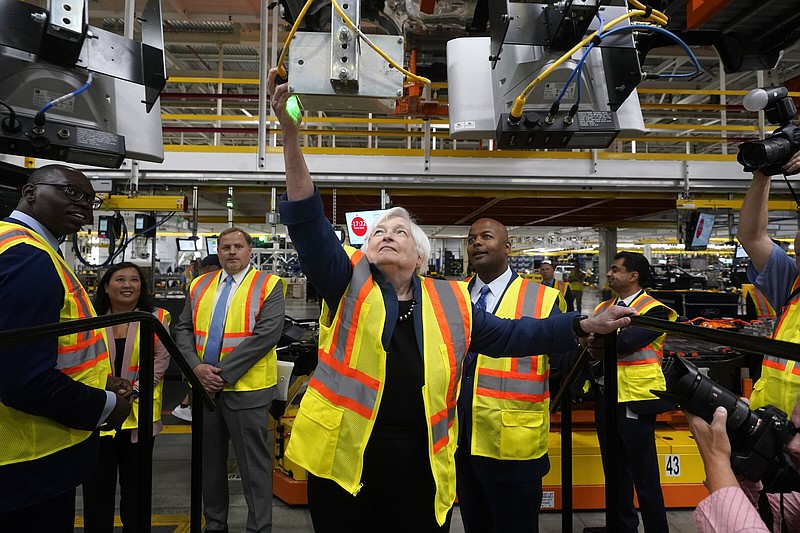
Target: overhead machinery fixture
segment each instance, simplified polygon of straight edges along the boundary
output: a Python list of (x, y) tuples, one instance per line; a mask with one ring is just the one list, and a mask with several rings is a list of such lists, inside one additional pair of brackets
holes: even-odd
[(397, 99), (403, 96), (403, 76), (419, 79), (402, 67), (404, 55), (404, 37), (397, 35), (366, 35), (359, 29), (361, 0), (332, 1), (330, 32), (296, 32), (314, 0), (308, 0), (295, 19), (294, 25), (284, 46), (284, 52), (278, 62), (279, 72), (288, 78), (290, 92), (300, 95), (304, 109), (322, 111), (392, 113)]
[(496, 139), (498, 149), (546, 149), (607, 148), (622, 131), (627, 135), (641, 135), (645, 129), (636, 89), (641, 80), (659, 77), (642, 73), (634, 32), (659, 32), (667, 34), (681, 43), (695, 66), (694, 76), (700, 71), (697, 61), (686, 46), (662, 27), (667, 25), (666, 16), (633, 0), (630, 9), (624, 0), (567, 0), (544, 2), (517, 2), (509, 0), (490, 1), (490, 36), (453, 39), (447, 45), (447, 59), (450, 132), (454, 139)]
[(6, 115), (0, 122), (0, 153), (41, 158), (100, 167), (118, 168), (126, 157), (157, 162), (164, 159), (159, 96), (166, 82), (161, 5), (159, 0), (149, 0), (138, 21), (141, 26), (142, 41), (138, 42), (89, 25), (86, 0), (68, 0), (48, 1), (46, 9), (17, 0), (0, 0), (0, 113)]

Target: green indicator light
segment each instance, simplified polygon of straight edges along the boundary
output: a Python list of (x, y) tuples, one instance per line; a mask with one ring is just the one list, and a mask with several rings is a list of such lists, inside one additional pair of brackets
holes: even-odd
[(298, 96), (297, 95), (293, 95), (288, 98), (286, 105), (286, 111), (288, 114), (294, 121), (298, 125), (301, 121), (302, 109), (302, 105)]

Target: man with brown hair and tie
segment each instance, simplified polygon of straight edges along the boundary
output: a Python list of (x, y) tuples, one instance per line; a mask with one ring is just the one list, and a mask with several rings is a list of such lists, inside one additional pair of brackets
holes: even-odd
[(272, 531), (272, 470), (273, 446), (267, 430), (269, 409), (277, 382), (277, 356), (275, 348), (283, 329), (285, 306), (284, 298), (286, 283), (279, 277), (257, 270), (250, 265), (252, 237), (242, 230), (232, 226), (219, 234), (218, 254), (222, 270), (201, 275), (192, 281), (186, 305), (175, 330), (176, 342), (206, 391), (216, 399), (216, 412), (204, 411), (203, 440), (203, 497), (207, 531), (227, 532), (228, 500), (228, 442), (232, 442), (241, 474), (244, 496), (248, 506), (247, 531), (262, 533)]

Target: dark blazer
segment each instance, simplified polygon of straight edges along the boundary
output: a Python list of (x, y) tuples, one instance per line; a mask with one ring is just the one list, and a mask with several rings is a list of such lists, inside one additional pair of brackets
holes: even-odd
[[(350, 281), (352, 268), (349, 258), (335, 234), (329, 221), (325, 217), (318, 189), (314, 195), (304, 200), (288, 201), (284, 193), (279, 206), (282, 219), (287, 227), (298, 254), (303, 272), (331, 309), (336, 309)], [(574, 348), (575, 337), (572, 331), (572, 321), (576, 313), (565, 313), (542, 321), (525, 317), (518, 321), (498, 318), (473, 306), (472, 335), (469, 350), (492, 356), (521, 356), (544, 352), (562, 353)], [(395, 290), (374, 265), (371, 271), (375, 281), (384, 293), (387, 317), (382, 335), (384, 347), (388, 347), (398, 314), (398, 305)], [(421, 316), (418, 312), (414, 317), (418, 346), (422, 354), (422, 325)], [(421, 286), (418, 276), (412, 278), (414, 299), (421, 302)]]
[[(4, 362), (0, 376), (0, 402), (7, 407), (28, 413), (49, 418), (66, 426), (78, 429), (91, 430), (97, 426), (106, 401), (106, 392), (75, 381), (56, 369), (58, 338), (48, 338), (20, 345), (0, 345), (0, 361)], [(64, 299), (63, 287), (48, 253), (22, 243), (0, 255), (0, 297), (4, 310), (0, 315), (0, 331), (22, 328), (59, 322)], [(53, 497), (79, 485), (93, 472), (97, 459), (97, 443), (94, 436), (78, 444), (36, 460), (0, 466), (0, 512), (26, 507)], [(5, 221), (23, 225), (20, 221), (6, 217)]]

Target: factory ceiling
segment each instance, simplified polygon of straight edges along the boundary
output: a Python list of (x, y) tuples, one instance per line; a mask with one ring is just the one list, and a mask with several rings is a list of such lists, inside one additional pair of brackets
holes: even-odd
[[(691, 12), (692, 0), (644, 0), (670, 17), (669, 29), (686, 40), (698, 58), (703, 73), (689, 81), (643, 82), (640, 97), (647, 128), (683, 126), (679, 132), (652, 131), (652, 142), (638, 142), (638, 151), (684, 154), (691, 139), (719, 122), (722, 107), (731, 126), (752, 125), (756, 115), (743, 110), (740, 97), (724, 98), (717, 94), (680, 94), (680, 90), (718, 91), (722, 79), (727, 90), (748, 90), (756, 86), (756, 70), (765, 70), (765, 83), (784, 84), (797, 91), (800, 72), (800, 14), (796, 0), (733, 0), (710, 2), (719, 8), (711, 14)], [(675, 224), (674, 195), (654, 194), (647, 200), (631, 193), (582, 198), (579, 191), (573, 190), (548, 195), (504, 194), (497, 191), (463, 190), (444, 195), (438, 191), (392, 189), (391, 204), (407, 206), (430, 229), (464, 225), (486, 215), (518, 228), (658, 225)], [(189, 77), (258, 78), (262, 6), (283, 17), (278, 24), (277, 50), (269, 44), (269, 56), (277, 54), (303, 1), (260, 2), (256, 0), (162, 0), (167, 71), (172, 80)], [(488, 34), (488, 0), (365, 0), (361, 1), (364, 32), (406, 35), (407, 53), (414, 48), (417, 71), (437, 82), (446, 82), (445, 44), (454, 37)], [(252, 83), (222, 85), (212, 82), (169, 82), (162, 95), (162, 113), (166, 116), (193, 114), (257, 116), (258, 88)], [(199, 124), (164, 119), (165, 144), (240, 146), (252, 146), (256, 139), (254, 123)], [(691, 68), (684, 51), (658, 36), (641, 49), (643, 71), (680, 73)], [(122, 0), (94, 0), (89, 3), (90, 24), (122, 33), (125, 5)], [(257, 220), (269, 208), (262, 192), (251, 192), (244, 188), (236, 193), (238, 216)], [(340, 219), (345, 211), (380, 207), (379, 193), (344, 192), (340, 189), (336, 201)], [(728, 132), (727, 142), (692, 142), (692, 153), (707, 154), (735, 153), (735, 142), (754, 134)], [(324, 30), (329, 22), (330, 2), (316, 2), (301, 30)], [(419, 147), (419, 136), (402, 136), (410, 128), (398, 124), (396, 133), (380, 140), (382, 147)], [(224, 216), (225, 199), (211, 188), (202, 193), (202, 205), (214, 219)], [(351, 132), (336, 136), (335, 147), (366, 148), (370, 141)], [(441, 84), (434, 95), (446, 103), (447, 88)], [(675, 103), (685, 107), (668, 108)], [(616, 147), (628, 151), (629, 145)]]

